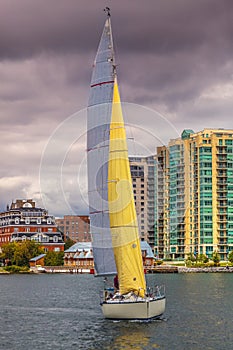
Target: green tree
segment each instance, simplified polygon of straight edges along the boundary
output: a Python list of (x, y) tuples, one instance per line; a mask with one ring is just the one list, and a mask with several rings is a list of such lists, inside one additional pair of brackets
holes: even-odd
[(11, 243), (6, 243), (2, 245), (2, 253), (0, 255), (0, 259), (4, 261), (5, 263), (12, 264), (12, 263), (14, 259), (14, 254), (16, 247), (17, 243), (13, 242), (9, 242)]
[(5, 244), (2, 247), (2, 257), (6, 262), (6, 260), (10, 260), (12, 265), (23, 266), (28, 266), (29, 268), (29, 260), (34, 257), (43, 253), (43, 250), (38, 243), (34, 241), (26, 240), (22, 242), (13, 242)]
[(65, 242), (64, 250), (66, 250), (70, 248), (71, 246), (75, 244), (75, 241), (74, 241), (68, 237)]
[(214, 251), (212, 255), (212, 259), (214, 263), (214, 266), (219, 266), (220, 260), (220, 256), (217, 251)]
[(206, 263), (210, 260), (209, 259), (205, 254), (199, 254), (197, 257), (198, 262), (205, 263)]
[(233, 263), (233, 251), (231, 251), (228, 256), (228, 259), (230, 263)]
[(64, 252), (60, 252), (48, 251), (44, 259), (45, 266), (60, 266), (64, 265)]
[(192, 252), (190, 252), (189, 254), (188, 252), (187, 259), (185, 260), (189, 261), (188, 260), (192, 262), (195, 262), (196, 260), (196, 258)]

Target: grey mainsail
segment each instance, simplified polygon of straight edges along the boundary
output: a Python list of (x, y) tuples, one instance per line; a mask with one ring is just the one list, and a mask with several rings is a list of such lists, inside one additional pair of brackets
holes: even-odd
[(113, 44), (110, 17), (109, 15), (105, 24), (95, 60), (92, 74), (90, 94), (88, 105), (87, 128), (87, 153), (88, 175), (88, 191), (91, 229), (96, 274), (101, 275), (112, 274), (116, 273), (116, 269), (112, 247), (112, 241), (109, 223), (108, 194), (108, 169), (109, 147), (109, 130), (111, 118), (113, 90), (114, 82), (114, 59)]

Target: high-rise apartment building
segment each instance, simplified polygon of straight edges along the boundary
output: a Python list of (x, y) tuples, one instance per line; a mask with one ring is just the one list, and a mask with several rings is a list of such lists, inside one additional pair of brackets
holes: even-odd
[(154, 156), (142, 157), (144, 156), (135, 156), (129, 158), (130, 162), (130, 166), (131, 174), (133, 185), (134, 198), (136, 210), (139, 226), (141, 239), (148, 242), (153, 249), (154, 247), (154, 232), (155, 234), (154, 225), (155, 202), (154, 197), (155, 167)]
[(156, 222), (155, 231), (155, 249), (160, 258), (170, 257), (183, 260), (188, 253), (212, 255), (213, 251), (217, 251), (220, 255), (221, 259), (226, 260), (229, 251), (233, 250), (233, 130), (213, 129), (205, 129), (196, 133), (191, 130), (184, 130), (180, 139), (171, 140), (167, 146), (157, 147), (156, 164), (155, 218)]

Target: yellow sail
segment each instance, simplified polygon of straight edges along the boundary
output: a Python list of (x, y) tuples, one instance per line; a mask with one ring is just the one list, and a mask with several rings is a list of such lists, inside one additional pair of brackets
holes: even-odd
[(126, 136), (117, 82), (115, 77), (114, 85), (112, 111), (110, 130), (109, 160), (108, 171), (108, 190), (109, 212), (110, 225), (112, 237), (114, 255), (118, 274), (120, 294), (125, 294), (131, 291), (144, 298), (146, 286), (142, 260), (137, 220), (132, 187), (132, 183), (129, 163)]

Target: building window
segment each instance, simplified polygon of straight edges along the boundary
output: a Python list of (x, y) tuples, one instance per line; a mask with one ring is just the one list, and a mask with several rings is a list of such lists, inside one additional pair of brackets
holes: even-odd
[(53, 238), (54, 243), (55, 242), (58, 242), (58, 237), (55, 235)]

